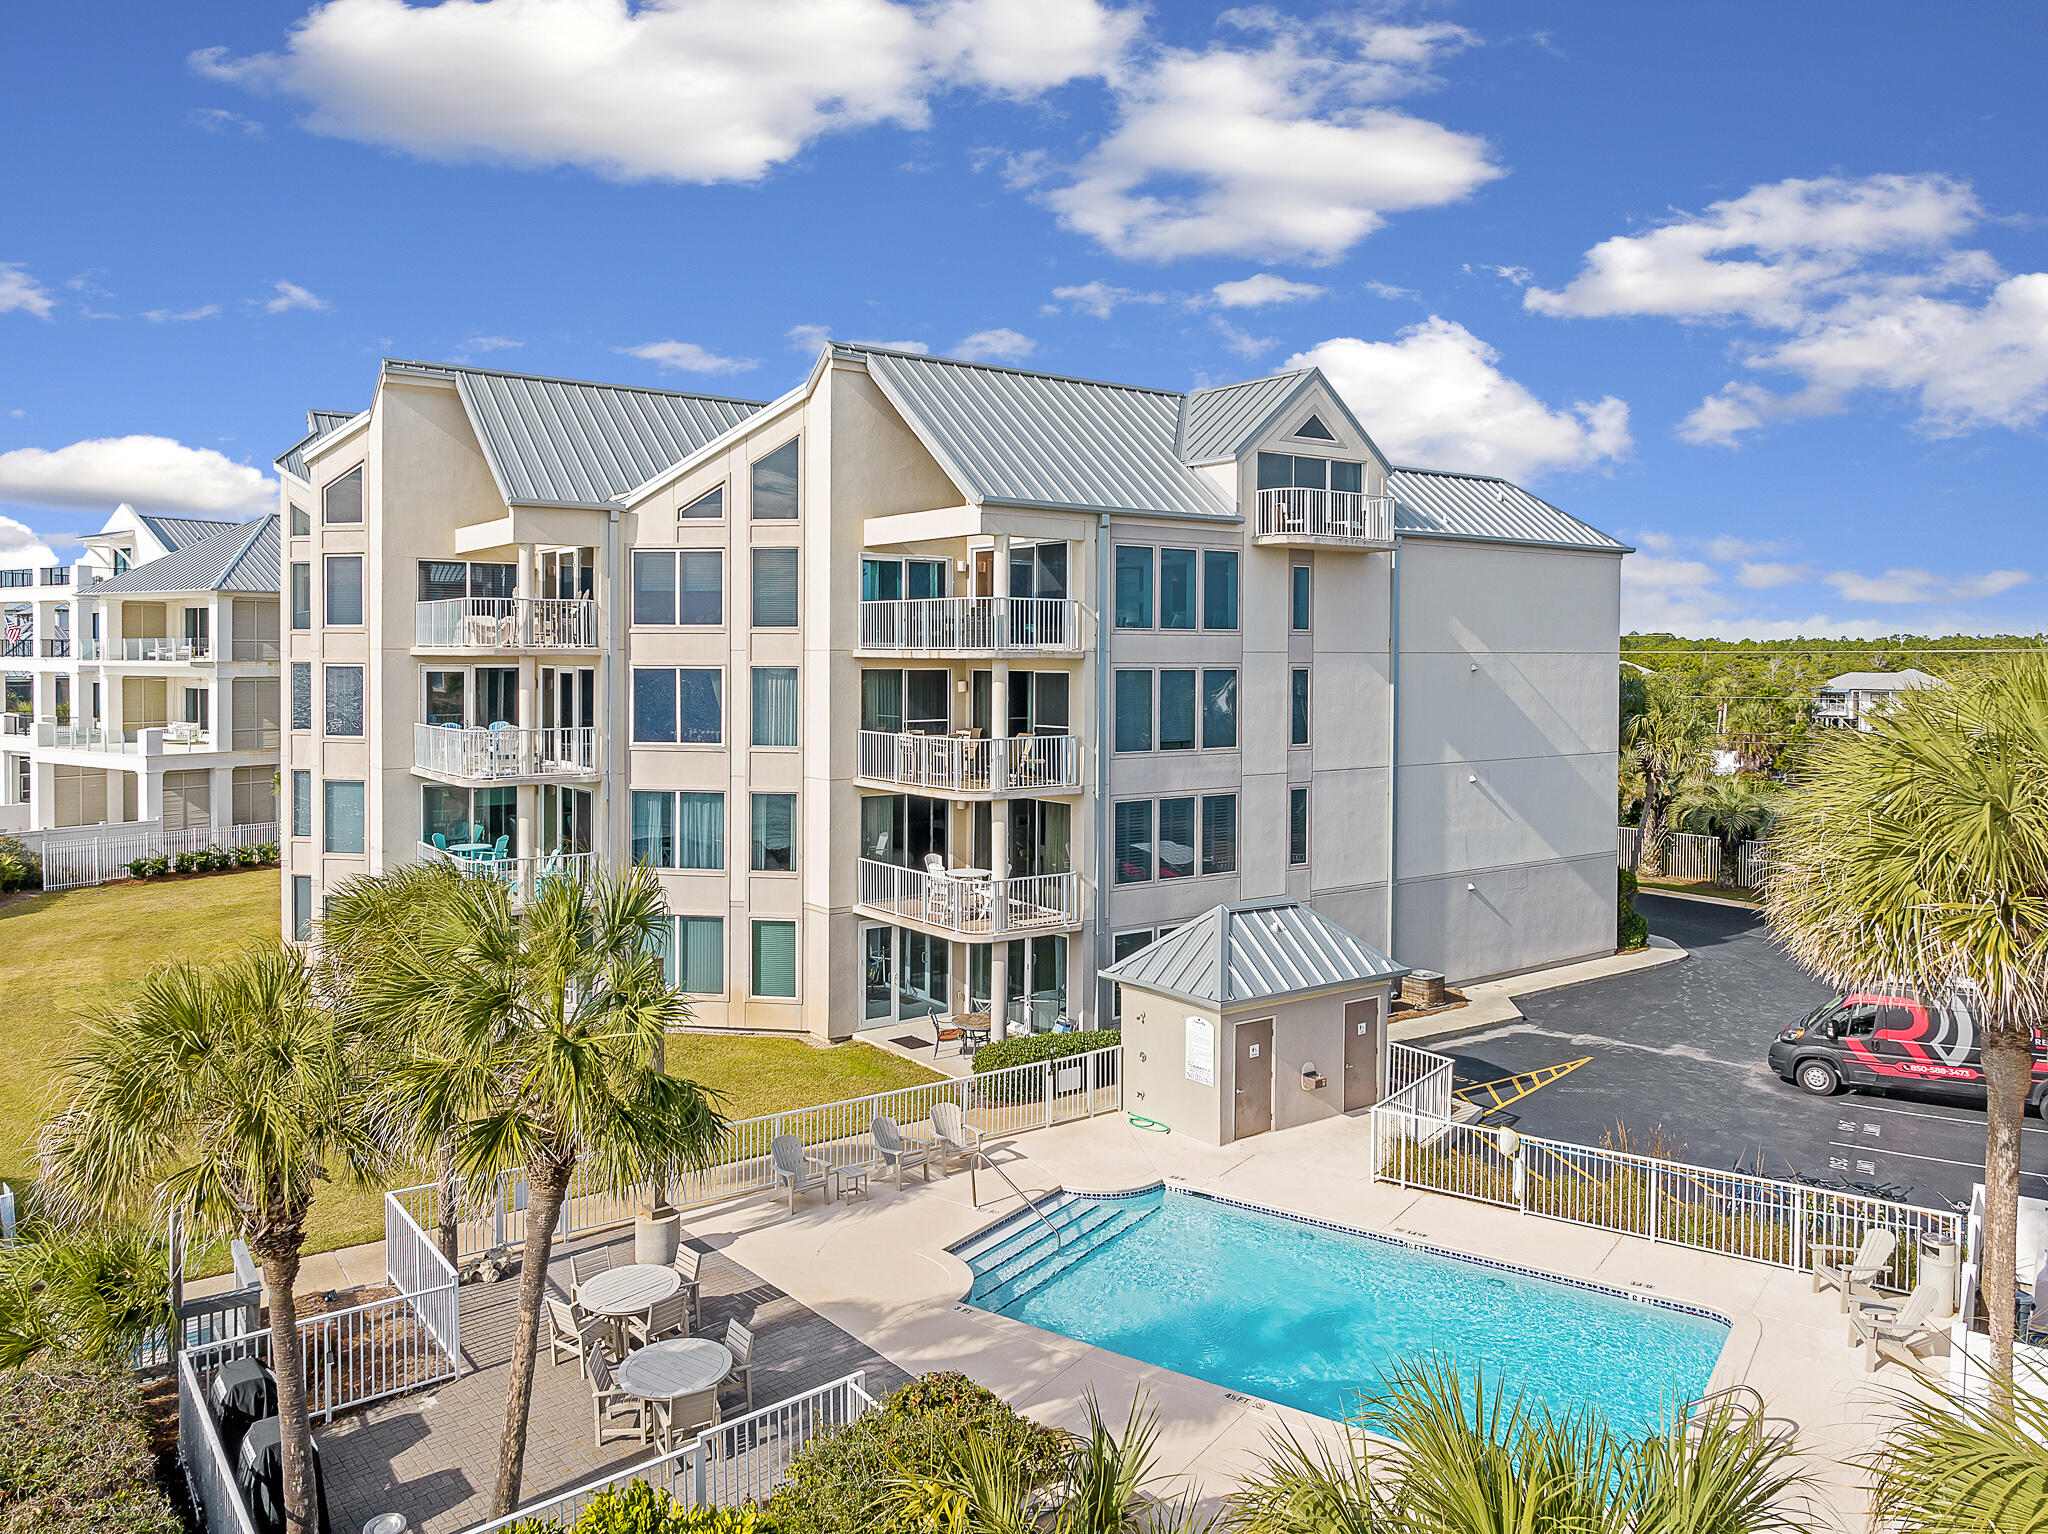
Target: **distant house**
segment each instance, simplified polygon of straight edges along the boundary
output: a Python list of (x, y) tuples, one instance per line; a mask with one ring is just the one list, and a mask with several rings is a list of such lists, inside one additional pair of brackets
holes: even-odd
[(1897, 671), (1844, 673), (1829, 680), (1817, 688), (1814, 721), (1817, 726), (1870, 731), (1876, 718), (1891, 707), (1899, 694), (1909, 689), (1947, 685), (1938, 678), (1912, 668)]

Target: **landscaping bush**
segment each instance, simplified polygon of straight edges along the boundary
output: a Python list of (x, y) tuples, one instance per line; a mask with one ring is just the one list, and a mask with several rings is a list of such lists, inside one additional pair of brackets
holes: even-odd
[(163, 876), (171, 872), (171, 861), (163, 854), (153, 854), (132, 861), (127, 865), (131, 876), (138, 879), (144, 879)]
[(188, 874), (200, 871), (204, 865), (205, 853), (188, 851), (176, 854), (172, 861), (174, 871), (181, 874)]
[(978, 1050), (973, 1059), (973, 1068), (977, 1074), (1114, 1047), (1121, 1043), (1121, 1032), (1110, 1028), (1063, 1033), (1034, 1034), (994, 1041)]
[(684, 1507), (671, 1494), (642, 1480), (595, 1496), (572, 1526), (544, 1517), (523, 1518), (507, 1526), (502, 1534), (778, 1534), (774, 1518), (751, 1504), (738, 1508), (714, 1507)]
[(276, 863), (278, 856), (278, 847), (276, 843), (264, 843), (241, 846), (231, 850), (232, 865), (244, 869), (255, 868)]
[(202, 855), (204, 869), (211, 872), (229, 871), (238, 866), (237, 859), (233, 851), (215, 844), (208, 847)]
[(1063, 1440), (1058, 1433), (1024, 1418), (989, 1391), (957, 1373), (935, 1373), (910, 1382), (885, 1399), (878, 1409), (813, 1441), (792, 1459), (786, 1477), (766, 1507), (776, 1534), (921, 1534), (912, 1521), (884, 1510), (885, 1485), (893, 1478), (930, 1476), (949, 1461), (947, 1450), (971, 1429), (1017, 1460), (1031, 1483), (1044, 1484), (1056, 1478), (1063, 1468)]
[(0, 837), (0, 894), (17, 890), (40, 888), (42, 880), (40, 859), (20, 841), (12, 837)]
[(120, 1373), (19, 1369), (0, 1373), (0, 1534), (182, 1534), (184, 1524), (155, 1478), (157, 1468), (140, 1422), (138, 1392), (133, 1380)]
[(1618, 949), (1625, 951), (1646, 947), (1648, 939), (1647, 920), (1634, 907), (1639, 882), (1633, 872), (1624, 868), (1618, 870)]

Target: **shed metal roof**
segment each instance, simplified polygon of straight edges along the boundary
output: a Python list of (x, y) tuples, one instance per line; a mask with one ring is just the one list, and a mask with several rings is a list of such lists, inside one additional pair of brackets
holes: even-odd
[(273, 513), (242, 523), (223, 524), (223, 531), (88, 587), (87, 594), (121, 596), (220, 591), (277, 594), (280, 589), (280, 556), (279, 517)]
[(310, 409), (306, 412), (308, 433), (274, 460), (276, 467), (303, 481), (311, 479), (304, 455), (306, 449), (354, 418), (356, 413)]
[(1508, 481), (1496, 477), (1407, 467), (1390, 471), (1388, 488), (1395, 498), (1395, 528), (1398, 533), (1520, 542), (1629, 553), (1629, 547)]
[(615, 496), (639, 486), (762, 408), (761, 402), (535, 376), (459, 366), (386, 359), (385, 372), (453, 381), (507, 504), (611, 508)]
[(1223, 1010), (1351, 984), (1397, 979), (1408, 970), (1299, 900), (1283, 898), (1218, 906), (1101, 972), (1117, 982)]

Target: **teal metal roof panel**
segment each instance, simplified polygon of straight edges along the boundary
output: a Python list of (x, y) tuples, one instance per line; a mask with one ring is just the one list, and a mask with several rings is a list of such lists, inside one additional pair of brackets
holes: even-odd
[(1304, 903), (1286, 898), (1219, 906), (1101, 972), (1107, 979), (1225, 1010), (1345, 985), (1394, 980), (1409, 971)]
[(1438, 536), (1528, 543), (1624, 553), (1629, 547), (1510, 482), (1495, 477), (1402, 467), (1389, 472), (1389, 488), (1395, 499), (1395, 530), (1402, 535)]

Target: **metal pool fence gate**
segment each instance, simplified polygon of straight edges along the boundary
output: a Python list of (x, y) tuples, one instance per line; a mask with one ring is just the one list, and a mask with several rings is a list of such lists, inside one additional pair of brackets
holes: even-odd
[[(872, 1158), (871, 1127), (876, 1116), (889, 1116), (908, 1132), (930, 1135), (929, 1118), (936, 1102), (957, 1102), (969, 1124), (991, 1136), (1006, 1136), (1119, 1110), (1122, 1105), (1120, 1045), (1054, 1060), (1035, 1062), (965, 1078), (937, 1081), (865, 1097), (729, 1123), (710, 1165), (666, 1190), (676, 1207), (690, 1207), (775, 1187), (769, 1146), (780, 1134), (799, 1137), (807, 1154), (835, 1167)], [(528, 1193), (523, 1171), (504, 1171), (479, 1206), (465, 1209), (458, 1226), (460, 1259), (525, 1242)], [(645, 1205), (648, 1189), (603, 1189), (577, 1171), (555, 1232), (562, 1238), (627, 1222)], [(439, 1189), (425, 1184), (386, 1195), (402, 1205), (417, 1229), (438, 1226)]]

